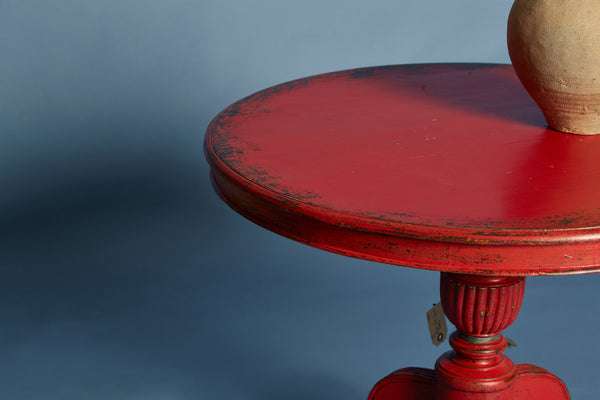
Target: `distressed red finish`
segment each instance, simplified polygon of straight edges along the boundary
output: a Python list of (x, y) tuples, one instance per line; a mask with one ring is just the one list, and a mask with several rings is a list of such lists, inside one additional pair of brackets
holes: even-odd
[(496, 335), (513, 323), (517, 316), (521, 306), (525, 285), (525, 277), (498, 277), (476, 276), (442, 273), (440, 287), (442, 303), (445, 314), (458, 330), (474, 337), (487, 337)]
[(378, 262), (442, 271), (441, 292), (444, 311), (459, 330), (450, 339), (454, 350), (440, 357), (434, 370), (411, 368), (399, 370), (379, 382), (370, 393), (369, 400), (510, 400), (565, 400), (570, 397), (562, 381), (548, 372), (532, 365), (516, 365), (502, 353), (507, 344), (500, 332), (515, 320), (521, 304), (526, 276), (600, 272), (600, 136), (581, 136), (559, 133), (546, 128), (543, 116), (524, 90), (509, 65), (483, 64), (425, 64), (356, 69), (315, 76), (275, 86), (238, 101), (219, 114), (208, 127), (204, 145), (214, 187), (223, 200), (245, 217), (277, 233), (318, 248)]
[(407, 368), (394, 372), (374, 386), (368, 400), (514, 400), (566, 400), (570, 398), (566, 387), (556, 376), (541, 368), (530, 365), (516, 365), (502, 353), (506, 349), (507, 341), (500, 333), (516, 319), (522, 301), (525, 284), (525, 277), (500, 277), (442, 273), (440, 287), (443, 307), (448, 317), (458, 329), (449, 339), (453, 349), (438, 359), (434, 370)]
[(368, 400), (503, 400), (507, 399), (520, 400), (568, 400), (570, 397), (563, 383), (557, 378), (543, 369), (532, 365), (523, 364), (516, 366), (516, 372), (513, 382), (508, 391), (483, 393), (456, 392), (452, 393), (436, 392), (438, 386), (436, 382), (436, 371), (422, 368), (404, 368), (393, 373), (378, 382), (369, 394)]
[(205, 151), (211, 165), (214, 184), (223, 199), (244, 216), (273, 231), (312, 246), (355, 257), (404, 266), (470, 274), (513, 275), (567, 274), (598, 271), (600, 267), (600, 136), (567, 135), (547, 129), (542, 114), (524, 90), (510, 66), (483, 64), (445, 64), (379, 67), (338, 72), (298, 80), (261, 91), (230, 106), (215, 118), (206, 132)]

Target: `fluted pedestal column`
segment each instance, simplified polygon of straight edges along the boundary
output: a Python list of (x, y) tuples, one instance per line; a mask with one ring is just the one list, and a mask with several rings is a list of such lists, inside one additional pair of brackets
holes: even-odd
[(503, 352), (508, 344), (501, 332), (516, 320), (522, 302), (525, 285), (525, 277), (497, 277), (442, 273), (440, 287), (442, 303), (445, 314), (458, 330), (449, 338), (453, 351), (448, 352), (438, 359), (434, 370), (415, 368), (407, 368), (396, 371), (376, 384), (369, 396), (369, 400), (466, 400), (568, 400), (569, 396), (566, 387), (558, 378), (541, 368), (531, 365), (515, 365)]

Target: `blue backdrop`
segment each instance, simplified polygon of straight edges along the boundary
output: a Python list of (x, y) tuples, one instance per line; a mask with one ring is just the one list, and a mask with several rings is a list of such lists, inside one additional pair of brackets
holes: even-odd
[[(365, 399), (374, 382), (394, 369), (407, 366), (431, 367), (448, 344), (435, 348), (428, 338), (425, 313), (438, 298), (438, 273), (375, 264), (334, 255), (281, 238), (250, 223), (221, 203), (211, 189), (202, 149), (203, 133), (211, 118), (230, 103), (264, 87), (308, 75), (361, 66), (423, 62), (509, 62), (504, 36), (510, 0), (415, 1), (241, 0), (160, 1), (2, 0), (0, 4), (0, 314), (0, 397), (14, 399), (165, 399), (334, 400)], [(564, 379), (574, 399), (593, 398), (598, 391), (596, 329), (600, 328), (598, 276), (530, 278), (520, 316), (506, 334), (520, 344), (506, 353), (517, 362), (530, 362), (548, 369)]]

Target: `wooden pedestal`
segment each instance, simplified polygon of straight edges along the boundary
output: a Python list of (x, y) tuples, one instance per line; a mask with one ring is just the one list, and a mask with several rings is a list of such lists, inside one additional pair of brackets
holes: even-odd
[(506, 356), (502, 354), (508, 344), (501, 332), (515, 320), (521, 306), (525, 285), (525, 277), (492, 277), (442, 273), (440, 287), (442, 302), (446, 316), (458, 329), (449, 339), (453, 350), (441, 356), (436, 363), (435, 370), (416, 368), (405, 368), (394, 372), (377, 383), (370, 393), (368, 400), (529, 400), (566, 400), (570, 398), (566, 387), (556, 376), (541, 368), (531, 365), (516, 365)]

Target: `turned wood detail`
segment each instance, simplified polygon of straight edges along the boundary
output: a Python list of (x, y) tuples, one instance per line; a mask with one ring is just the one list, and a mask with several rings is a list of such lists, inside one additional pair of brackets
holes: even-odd
[(368, 400), (545, 400), (569, 400), (569, 394), (565, 386), (558, 378), (542, 368), (526, 364), (517, 365), (502, 353), (507, 348), (507, 341), (500, 332), (515, 321), (521, 306), (525, 285), (525, 277), (512, 277), (478, 276), (462, 274), (442, 273), (440, 287), (443, 307), (447, 316), (458, 329), (450, 336), (450, 344), (453, 350), (446, 353), (437, 360), (434, 370), (406, 368), (394, 372), (376, 384), (369, 396)]
[(496, 277), (476, 276), (442, 273), (440, 287), (441, 299), (445, 314), (461, 333), (469, 336), (482, 338), (498, 335), (503, 330), (513, 323), (517, 316), (521, 306), (524, 293), (525, 283), (525, 277)]
[(436, 363), (437, 382), (436, 387), (437, 398), (458, 399), (466, 393), (478, 399), (512, 399), (514, 394), (514, 383), (517, 376), (517, 367), (509, 358), (502, 354), (507, 345), (507, 341), (501, 334), (502, 330), (509, 326), (517, 317), (523, 298), (525, 283), (525, 277), (498, 277), (476, 276), (442, 273), (440, 287), (443, 308), (449, 320), (456, 326), (457, 330), (450, 338), (450, 343), (454, 351), (444, 354)]

